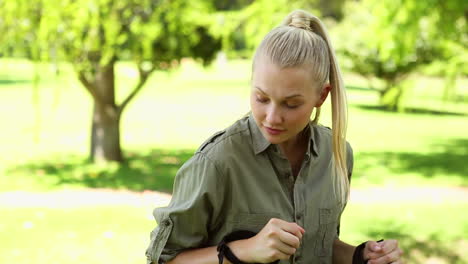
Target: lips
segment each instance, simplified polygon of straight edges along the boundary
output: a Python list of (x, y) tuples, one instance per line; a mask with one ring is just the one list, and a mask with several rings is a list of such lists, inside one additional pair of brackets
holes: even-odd
[(266, 127), (265, 125), (265, 130), (266, 130), (268, 134), (273, 135), (278, 135), (285, 131), (285, 130), (274, 129), (269, 127)]

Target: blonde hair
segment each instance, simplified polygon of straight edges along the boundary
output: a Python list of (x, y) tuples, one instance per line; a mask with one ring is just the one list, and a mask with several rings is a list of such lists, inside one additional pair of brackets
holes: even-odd
[[(349, 192), (349, 184), (346, 154), (347, 105), (344, 85), (341, 74), (331, 42), (324, 25), (318, 18), (307, 12), (302, 10), (295, 10), (288, 15), (284, 20), (281, 26), (275, 28), (267, 34), (257, 49), (253, 61), (253, 71), (255, 68), (255, 64), (258, 58), (265, 56), (278, 66), (282, 68), (304, 66), (311, 67), (313, 76), (319, 87), (321, 88), (329, 81), (331, 89), (332, 125), (332, 142), (334, 171), (333, 176), (333, 185), (335, 193), (345, 205)], [(313, 121), (312, 119), (313, 124), (317, 124), (320, 113), (320, 107), (317, 107)]]

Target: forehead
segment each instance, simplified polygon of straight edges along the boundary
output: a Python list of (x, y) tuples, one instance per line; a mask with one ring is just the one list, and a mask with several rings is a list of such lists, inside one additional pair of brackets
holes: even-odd
[(286, 93), (291, 92), (296, 92), (305, 93), (310, 91), (314, 86), (314, 82), (312, 76), (310, 67), (304, 66), (291, 67), (283, 68), (273, 63), (268, 59), (259, 59), (255, 64), (252, 80), (254, 87), (258, 87), (265, 91), (273, 90), (276, 92), (282, 92)]

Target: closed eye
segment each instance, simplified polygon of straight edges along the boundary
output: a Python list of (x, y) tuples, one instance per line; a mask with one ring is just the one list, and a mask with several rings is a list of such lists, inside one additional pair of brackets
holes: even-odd
[(263, 103), (267, 103), (269, 100), (270, 99), (257, 97), (256, 100), (258, 102)]
[(286, 102), (285, 106), (290, 109), (294, 109), (299, 107), (301, 105), (295, 105), (287, 104)]

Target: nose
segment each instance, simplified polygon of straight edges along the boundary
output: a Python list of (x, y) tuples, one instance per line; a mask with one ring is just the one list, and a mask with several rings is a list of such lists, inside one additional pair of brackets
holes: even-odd
[(282, 115), (280, 109), (273, 104), (271, 104), (268, 108), (266, 112), (266, 120), (268, 124), (268, 125), (275, 126), (281, 124), (283, 120)]

